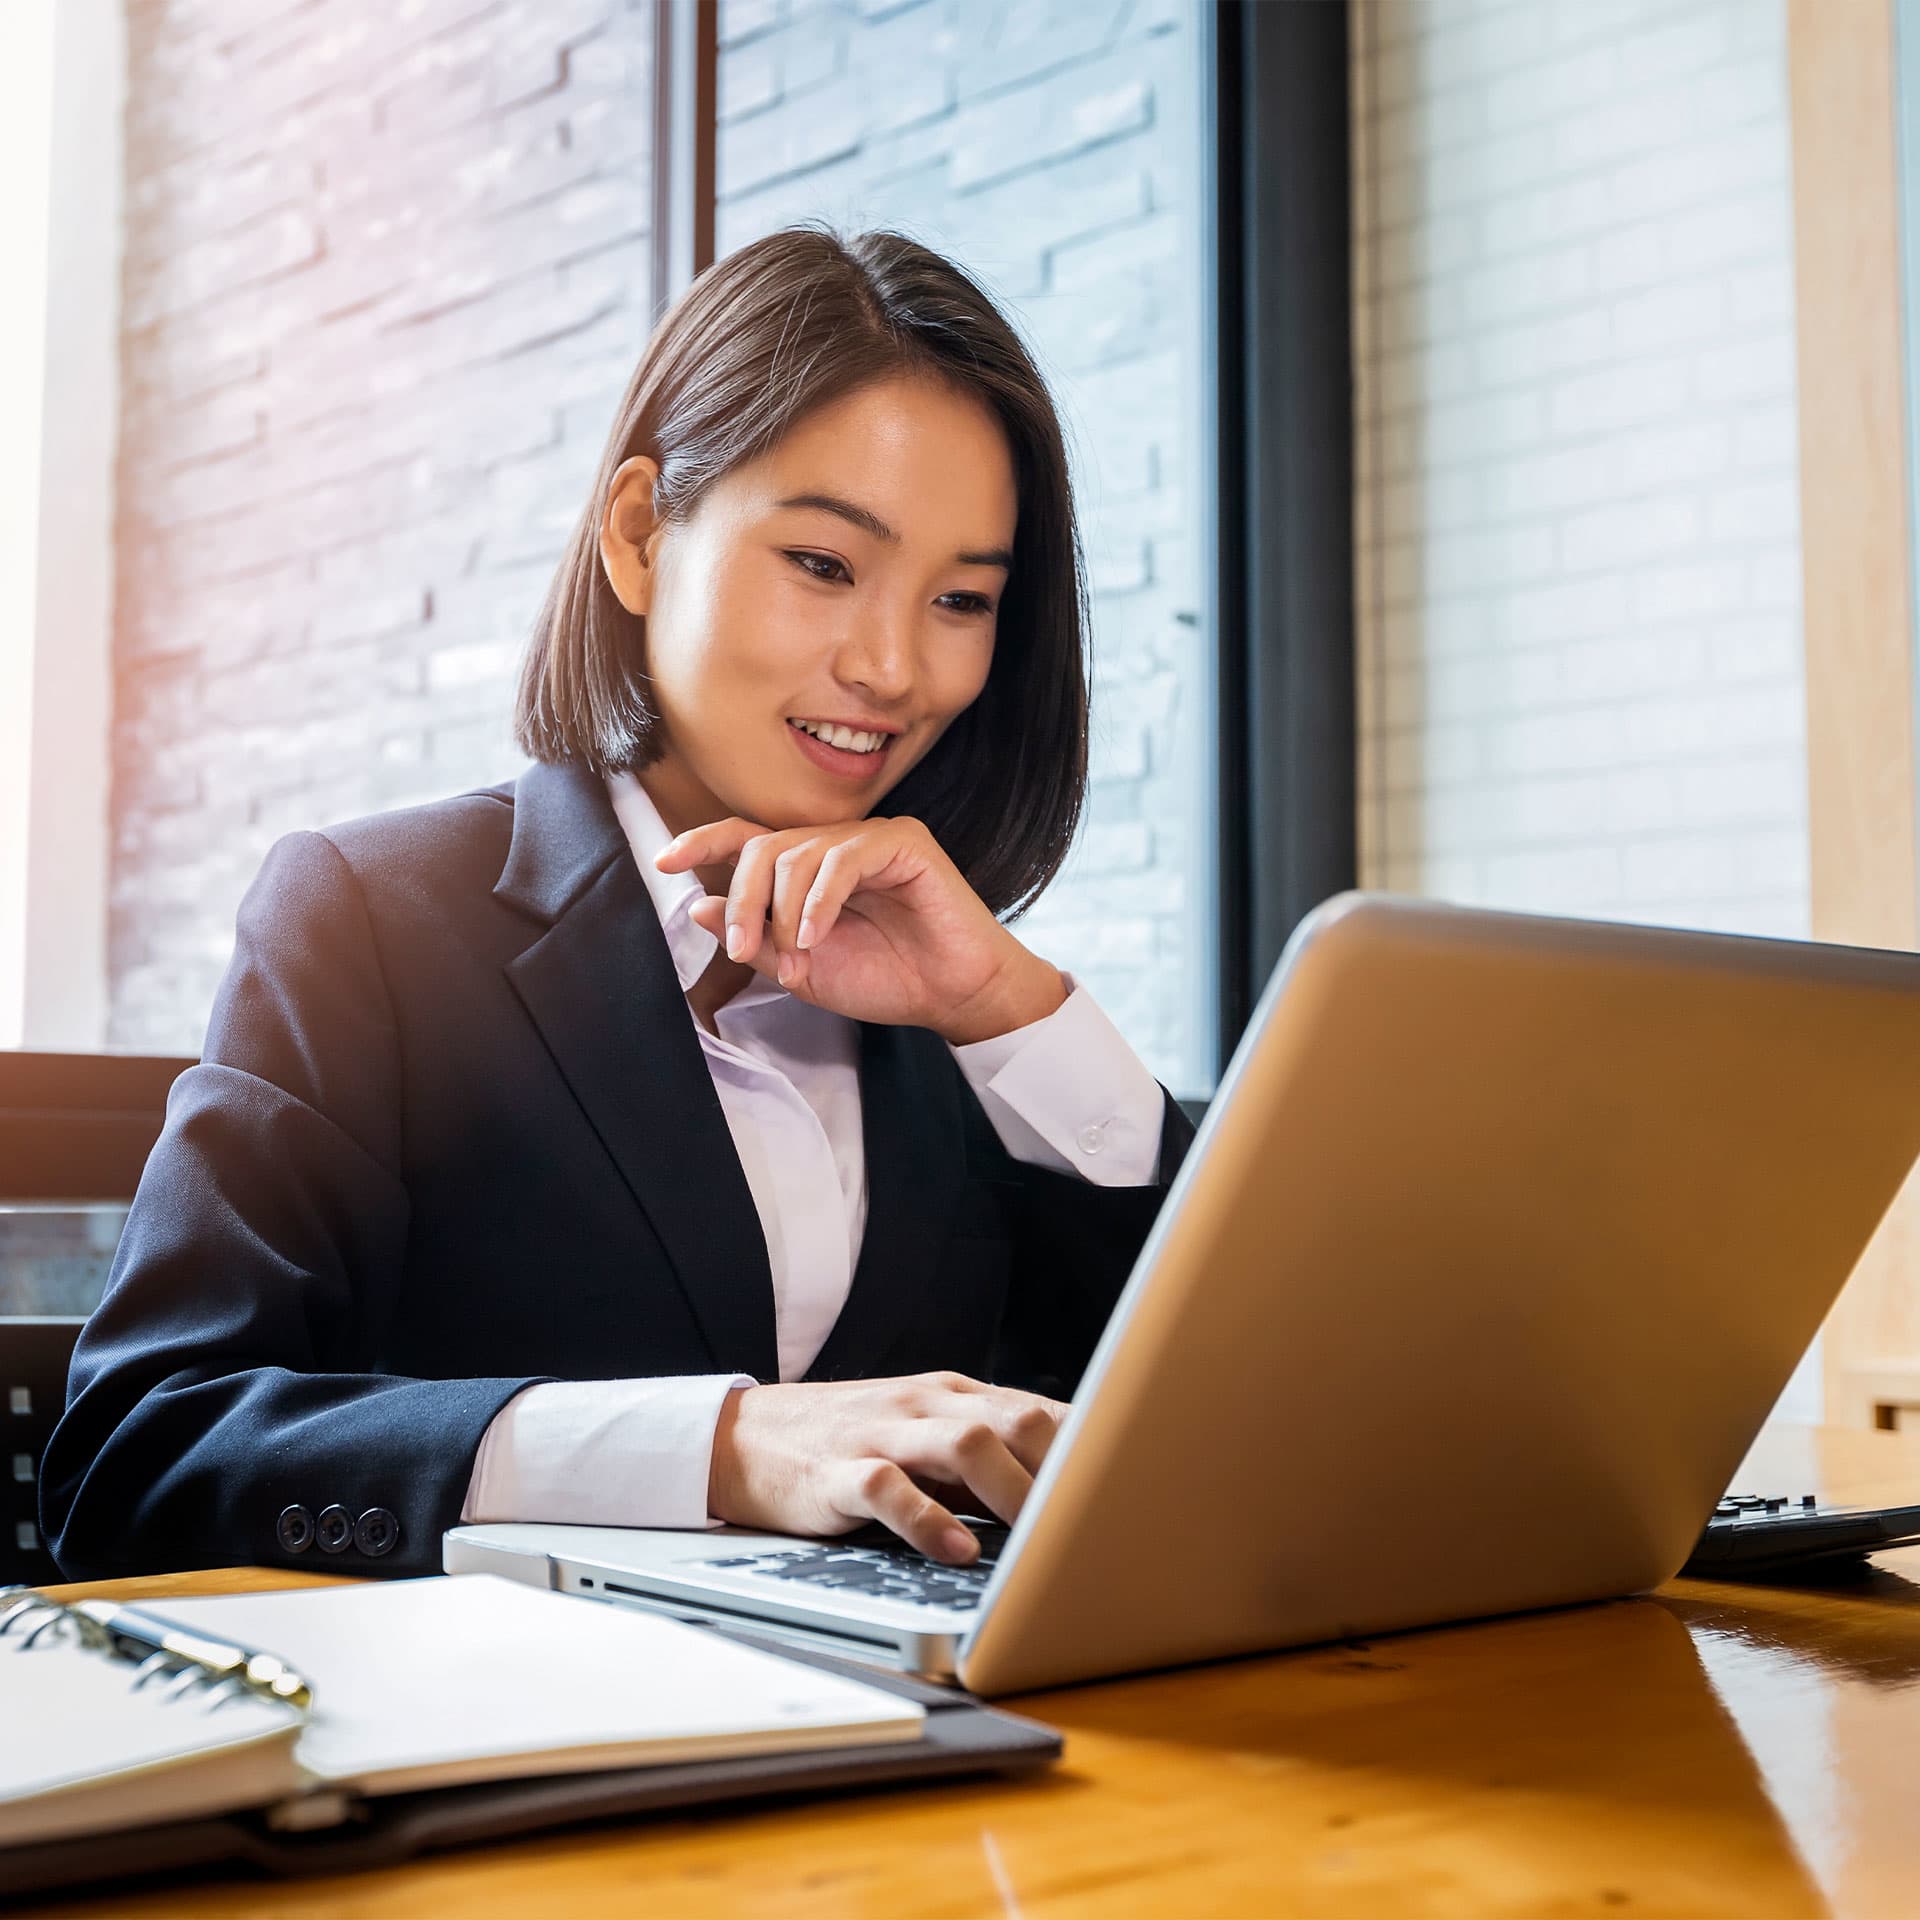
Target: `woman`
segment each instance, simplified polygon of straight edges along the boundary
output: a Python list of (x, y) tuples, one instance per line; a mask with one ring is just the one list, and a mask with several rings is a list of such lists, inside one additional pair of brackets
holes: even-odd
[(933, 1557), (962, 1563), (978, 1551), (956, 1510), (1015, 1516), (1190, 1136), (1190, 1126), (1084, 993), (1002, 924), (1054, 876), (1079, 818), (1086, 777), (1085, 591), (1060, 430), (1042, 380), (993, 304), (949, 262), (898, 235), (797, 227), (746, 247), (701, 276), (648, 343), (528, 651), (515, 718), (531, 767), (514, 783), (278, 841), (245, 898), (202, 1058), (178, 1080), (42, 1467), (44, 1532), (71, 1577), (243, 1561), (397, 1573), (437, 1569), (441, 1531), (465, 1518), (840, 1531), (877, 1517)]

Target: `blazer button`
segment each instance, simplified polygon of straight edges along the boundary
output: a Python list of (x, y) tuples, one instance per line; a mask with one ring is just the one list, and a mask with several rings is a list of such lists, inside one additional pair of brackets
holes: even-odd
[(323, 1552), (334, 1554), (344, 1551), (353, 1539), (354, 1521), (350, 1513), (342, 1505), (334, 1504), (323, 1509), (316, 1520), (316, 1541)]
[(276, 1526), (276, 1537), (281, 1550), (295, 1554), (305, 1552), (314, 1540), (314, 1521), (310, 1512), (304, 1505), (290, 1504), (279, 1513)]
[(369, 1557), (382, 1557), (397, 1544), (399, 1533), (398, 1523), (390, 1511), (382, 1507), (372, 1507), (361, 1514), (353, 1530), (353, 1543), (360, 1553)]

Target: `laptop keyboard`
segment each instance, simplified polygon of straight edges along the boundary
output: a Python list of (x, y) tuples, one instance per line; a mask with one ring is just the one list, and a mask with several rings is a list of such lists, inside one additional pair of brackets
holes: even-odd
[(978, 1607), (1009, 1530), (1004, 1524), (968, 1523), (981, 1543), (981, 1555), (970, 1567), (956, 1567), (937, 1562), (904, 1545), (890, 1530), (872, 1525), (836, 1540), (755, 1554), (704, 1560), (703, 1566), (755, 1573), (812, 1587), (857, 1592), (874, 1598), (967, 1611)]

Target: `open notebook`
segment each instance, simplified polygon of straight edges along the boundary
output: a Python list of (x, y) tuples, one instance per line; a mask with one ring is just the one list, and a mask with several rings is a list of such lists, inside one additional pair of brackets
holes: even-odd
[(551, 1593), (485, 1574), (141, 1604), (136, 1614), (239, 1649), (264, 1649), (312, 1693), (307, 1707), (237, 1682), (211, 1685), (188, 1660), (155, 1655), (149, 1671), (53, 1610), (15, 1615), (0, 1645), (0, 1849), (257, 1808), (280, 1831), (304, 1832), (350, 1820), (369, 1798), (479, 1783), (722, 1758), (918, 1741), (927, 1711), (917, 1700), (664, 1618)]

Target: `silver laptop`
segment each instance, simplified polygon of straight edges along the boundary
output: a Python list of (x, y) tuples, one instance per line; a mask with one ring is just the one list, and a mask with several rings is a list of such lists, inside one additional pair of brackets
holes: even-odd
[(989, 1695), (1151, 1667), (1636, 1592), (1674, 1575), (1920, 1150), (1920, 955), (1486, 912), (1353, 893), (1318, 908), (1290, 941), (1131, 1275), (1018, 1523), (970, 1570), (944, 1569), (888, 1541), (530, 1525), (461, 1526), (445, 1536), (444, 1561), (936, 1675)]

